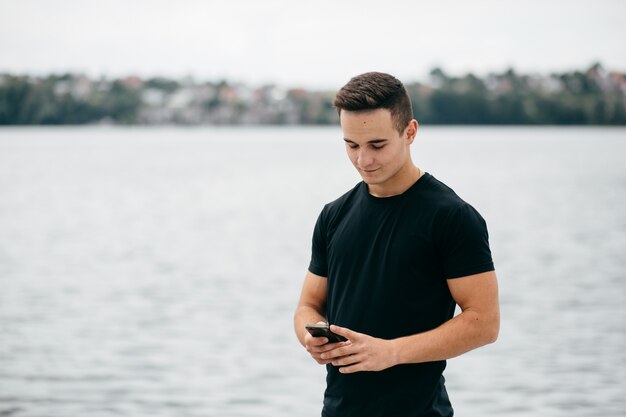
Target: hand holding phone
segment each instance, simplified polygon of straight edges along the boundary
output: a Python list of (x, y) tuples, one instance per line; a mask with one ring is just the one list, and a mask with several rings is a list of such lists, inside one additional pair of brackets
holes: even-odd
[(344, 341), (348, 340), (344, 337), (336, 334), (330, 331), (329, 324), (325, 323), (319, 323), (315, 324), (307, 324), (305, 327), (310, 334), (315, 337), (325, 337), (328, 339), (328, 343), (335, 343)]

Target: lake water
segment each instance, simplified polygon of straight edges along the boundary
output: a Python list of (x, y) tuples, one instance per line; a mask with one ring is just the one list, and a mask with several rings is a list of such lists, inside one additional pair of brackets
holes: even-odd
[[(326, 372), (299, 345), (292, 331), (292, 316), (308, 262), (312, 227), (323, 204), (339, 196), (360, 180), (345, 156), (339, 128), (84, 128), (0, 129), (0, 416), (46, 417), (163, 416), (319, 416)], [(534, 128), (426, 127), (421, 129), (413, 149), (415, 163), (452, 187), (487, 218), (500, 285), (502, 325), (499, 342), (449, 361), (445, 376), (457, 416), (617, 417), (626, 415), (626, 128)]]

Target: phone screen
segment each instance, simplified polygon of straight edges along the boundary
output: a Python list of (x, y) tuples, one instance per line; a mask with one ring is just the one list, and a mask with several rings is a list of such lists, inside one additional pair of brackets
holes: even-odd
[(324, 337), (328, 338), (329, 343), (334, 343), (348, 340), (344, 337), (336, 334), (330, 331), (328, 324), (306, 324), (306, 328), (312, 336), (317, 337)]

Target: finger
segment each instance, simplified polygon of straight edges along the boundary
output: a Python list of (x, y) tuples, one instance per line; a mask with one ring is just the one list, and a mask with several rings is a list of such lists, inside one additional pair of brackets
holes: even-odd
[(321, 356), (324, 359), (331, 359), (351, 355), (356, 353), (355, 348), (350, 343), (345, 345), (341, 346), (323, 353)]
[(336, 343), (328, 343), (323, 345), (317, 346), (311, 346), (307, 347), (307, 351), (311, 353), (322, 353), (330, 351), (338, 348), (339, 347), (346, 346), (350, 345), (350, 342), (338, 342)]
[(361, 364), (363, 363), (359, 363), (349, 366), (344, 366), (339, 368), (339, 372), (343, 374), (349, 374), (357, 372), (360, 372), (365, 370), (363, 365)]
[(332, 361), (331, 364), (335, 366), (340, 367), (358, 364), (362, 362), (363, 357), (364, 356), (355, 354), (356, 355), (350, 355), (343, 357), (338, 358)]
[(343, 341), (345, 342), (328, 343), (319, 348), (321, 349), (325, 352), (334, 350), (339, 348), (351, 346), (353, 344), (349, 341)]
[(324, 360), (320, 358), (313, 355), (312, 354), (313, 359), (315, 359), (318, 364), (322, 365), (326, 365), (332, 362), (330, 361), (332, 360)]
[(350, 340), (358, 338), (360, 334), (347, 328), (344, 328), (336, 325), (332, 325), (331, 324), (330, 329), (332, 332), (345, 337)]
[(309, 337), (308, 344), (310, 346), (320, 346), (324, 345), (328, 343), (328, 338), (324, 337), (311, 337), (310, 339)]
[(314, 354), (319, 354), (325, 351), (323, 347), (326, 345), (314, 346), (316, 345), (307, 344), (305, 347), (305, 348), (309, 353)]

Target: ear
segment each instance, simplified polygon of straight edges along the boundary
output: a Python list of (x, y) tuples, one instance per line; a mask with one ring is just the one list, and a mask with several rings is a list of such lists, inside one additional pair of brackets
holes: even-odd
[(409, 122), (409, 123), (405, 129), (405, 135), (407, 142), (408, 145), (412, 144), (416, 136), (417, 132), (419, 126), (417, 120), (413, 119)]

